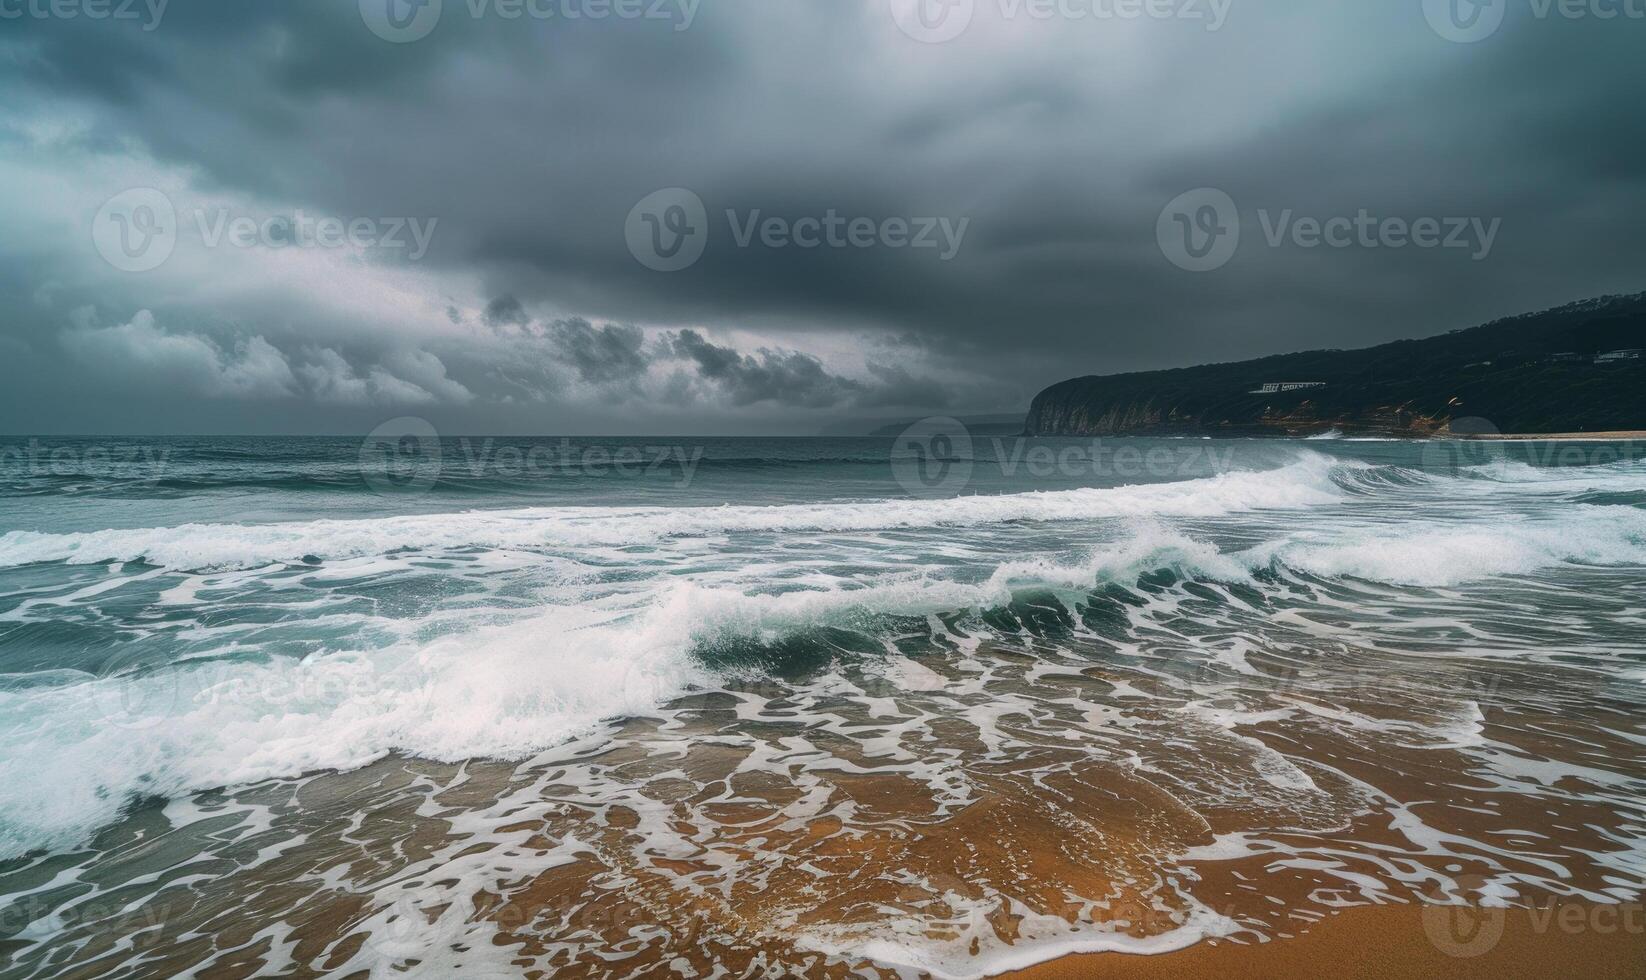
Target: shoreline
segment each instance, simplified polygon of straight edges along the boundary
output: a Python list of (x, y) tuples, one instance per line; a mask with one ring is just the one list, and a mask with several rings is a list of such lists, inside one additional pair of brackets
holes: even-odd
[(1328, 427), (1306, 434), (1302, 432), (1280, 433), (1268, 430), (1177, 433), (1126, 432), (1101, 435), (1025, 433), (1014, 437), (1020, 439), (1165, 439), (1268, 440), (1284, 442), (1327, 441), (1377, 441), (1422, 443), (1436, 441), (1578, 441), (1604, 442), (1625, 441), (1646, 441), (1646, 429), (1581, 432), (1531, 433), (1461, 433), (1441, 430), (1424, 432), (1364, 429), (1345, 430), (1337, 427)]
[(1313, 979), (1329, 964), (1333, 975), (1347, 978), (1427, 980), (1433, 976), (1478, 977), (1487, 980), (1523, 976), (1646, 977), (1646, 910), (1638, 902), (1622, 905), (1579, 903), (1537, 908), (1477, 909), (1458, 906), (1389, 905), (1348, 908), (1300, 929), (1296, 936), (1252, 944), (1209, 939), (1176, 951), (1151, 955), (1120, 953), (1074, 954), (997, 975), (1000, 980), (1083, 980), (1087, 978), (1218, 980), (1231, 976)]
[(1472, 434), (1448, 434), (1450, 437), (1480, 441), (1594, 441), (1598, 442), (1619, 441), (1635, 441), (1646, 440), (1646, 430), (1620, 430), (1601, 432), (1536, 433)]

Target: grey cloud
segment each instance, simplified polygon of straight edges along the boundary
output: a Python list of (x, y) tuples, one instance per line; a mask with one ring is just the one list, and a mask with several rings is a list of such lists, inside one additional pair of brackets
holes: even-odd
[(487, 325), (494, 327), (509, 325), (523, 326), (529, 323), (530, 319), (519, 300), (510, 294), (494, 298), (484, 310), (483, 318)]
[(730, 397), (733, 404), (741, 406), (764, 402), (815, 408), (835, 407), (850, 402), (866, 390), (862, 383), (830, 374), (818, 358), (801, 352), (763, 349), (752, 355), (741, 354), (733, 348), (713, 345), (695, 330), (686, 329), (674, 336), (674, 348), (676, 353), (695, 362), (701, 376), (719, 385)]
[(151, 312), (143, 309), (127, 323), (105, 328), (88, 324), (89, 311), (80, 312), (80, 325), (62, 335), (65, 347), (85, 366), (143, 389), (176, 384), (203, 396), (243, 399), (284, 398), (295, 394), (297, 384), (286, 357), (260, 336), (249, 337), (226, 349), (200, 334), (172, 333), (160, 328)]
[[(336, 391), (370, 390), (373, 369), (422, 391), (459, 427), (538, 425), (542, 402), (587, 425), (817, 428), (812, 419), (835, 408), (908, 402), (970, 413), (1022, 407), (1039, 387), (1071, 375), (1238, 358), (1305, 347), (1349, 347), (1446, 330), (1587, 295), (1639, 290), (1646, 252), (1636, 216), (1646, 211), (1646, 131), (1628, 94), (1646, 82), (1642, 22), (1534, 18), (1517, 4), (1499, 35), (1476, 45), (1450, 45), (1430, 31), (1418, 3), (1326, 5), (1298, 0), (1240, 6), (1220, 32), (1174, 21), (999, 23), (996, 5), (980, 4), (972, 30), (947, 45), (919, 45), (898, 33), (882, 0), (811, 4), (716, 0), (683, 32), (668, 24), (516, 21), (448, 15), (426, 41), (392, 46), (370, 35), (352, 2), (175, 3), (152, 34), (88, 22), (12, 21), (1, 34), (0, 201), (33, 219), (9, 222), (0, 264), (7, 336), (30, 351), (0, 368), (0, 409), (123, 425), (144, 411), (75, 384), (85, 356), (56, 341), (66, 306), (152, 311), (172, 334), (196, 336), (229, 366), (253, 336), (281, 351), (326, 347), (350, 355)], [(183, 175), (195, 191), (345, 217), (438, 216), (434, 248), (403, 276), (452, 334), (375, 340), (346, 325), (355, 308), (302, 319), (281, 290), (222, 287), (208, 306), (174, 303), (156, 279), (109, 278), (82, 238), (90, 213), (48, 213), (63, 183), (109, 195), (158, 173)], [(1302, 215), (1474, 216), (1503, 223), (1488, 262), (1411, 249), (1303, 250), (1265, 247), (1255, 212), (1290, 208)], [(964, 250), (950, 263), (918, 250), (738, 247), (723, 216), (727, 209), (792, 219), (823, 215), (971, 218)], [(1234, 261), (1211, 276), (1183, 273), (1162, 258), (1153, 233), (1160, 207), (1182, 190), (1219, 186), (1240, 204), (1248, 232)], [(627, 251), (623, 223), (636, 200), (673, 185), (694, 189), (707, 205), (711, 234), (701, 261), (681, 273), (655, 274)], [(872, 358), (868, 377), (844, 377), (820, 356), (874, 336), (900, 339), (896, 359)], [(691, 329), (678, 372), (616, 323), (655, 337)], [(469, 400), (426, 365), (389, 363), (387, 351), (416, 347), (437, 358)], [(196, 355), (178, 392), (225, 391)], [(703, 339), (730, 330), (759, 339), (740, 352)]]
[(582, 318), (572, 318), (549, 324), (544, 334), (554, 346), (558, 357), (575, 368), (581, 380), (597, 384), (631, 380), (645, 373), (650, 364), (644, 351), (645, 336), (643, 331), (631, 325), (607, 325), (597, 328)]
[(350, 406), (393, 405), (467, 404), (476, 397), (465, 386), (447, 377), (445, 365), (432, 354), (418, 350), (393, 351), (381, 362), (360, 372), (341, 353), (329, 347), (307, 351), (307, 360), (296, 369), (312, 398), (319, 403)]

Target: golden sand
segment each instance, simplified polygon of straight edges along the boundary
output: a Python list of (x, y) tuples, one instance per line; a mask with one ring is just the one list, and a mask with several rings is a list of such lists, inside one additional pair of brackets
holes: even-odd
[[(1447, 909), (1389, 906), (1349, 909), (1325, 919), (1294, 938), (1253, 945), (1211, 941), (1172, 953), (1150, 956), (1107, 954), (1068, 957), (1006, 975), (1017, 980), (1069, 980), (1112, 977), (1172, 980), (1222, 980), (1229, 977), (1298, 978), (1334, 977), (1343, 980), (1397, 980), (1440, 977), (1487, 978), (1494, 980), (1523, 977), (1646, 978), (1646, 918), (1639, 904), (1627, 906), (1574, 905), (1542, 910), (1503, 910), (1462, 928), (1471, 940), (1455, 944), (1450, 928)], [(1485, 949), (1476, 956), (1458, 956), (1441, 947), (1471, 953), (1476, 945)], [(1493, 941), (1495, 922), (1502, 925), (1501, 935)]]

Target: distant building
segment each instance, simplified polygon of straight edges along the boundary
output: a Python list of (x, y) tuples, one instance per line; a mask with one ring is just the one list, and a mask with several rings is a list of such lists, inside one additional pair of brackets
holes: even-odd
[(1641, 359), (1643, 351), (1642, 349), (1625, 349), (1602, 353), (1595, 358), (1595, 364), (1619, 363), (1624, 361)]
[(1270, 382), (1263, 385), (1258, 389), (1250, 392), (1248, 394), (1271, 394), (1291, 391), (1324, 388), (1328, 384), (1324, 382)]
[(1567, 363), (1580, 362), (1586, 359), (1584, 355), (1574, 352), (1562, 352), (1551, 355), (1550, 360), (1555, 363)]

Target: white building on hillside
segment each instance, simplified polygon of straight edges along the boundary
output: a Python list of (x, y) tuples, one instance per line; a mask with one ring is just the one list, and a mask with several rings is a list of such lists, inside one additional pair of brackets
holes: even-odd
[(1259, 389), (1249, 392), (1249, 394), (1270, 394), (1300, 390), (1316, 389), (1326, 387), (1328, 383), (1320, 382), (1271, 382), (1263, 384)]

